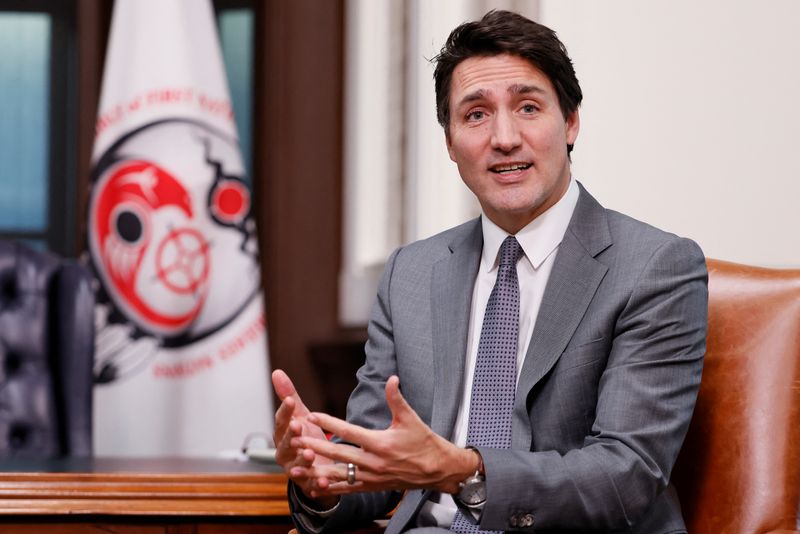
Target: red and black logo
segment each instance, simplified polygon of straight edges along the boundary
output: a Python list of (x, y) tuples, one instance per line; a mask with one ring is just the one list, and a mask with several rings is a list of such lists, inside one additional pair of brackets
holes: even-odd
[[(107, 307), (100, 317), (96, 374), (100, 382), (109, 382), (140, 369), (158, 348), (183, 347), (220, 330), (236, 317), (261, 288), (254, 222), (251, 211), (251, 196), (237, 143), (202, 122), (172, 118), (151, 123), (121, 136), (98, 161), (93, 170), (88, 220), (89, 254), (99, 285), (97, 293), (100, 307)], [(114, 335), (103, 335), (102, 329), (117, 327)], [(129, 354), (133, 345), (139, 344), (139, 355)], [(105, 337), (113, 340), (103, 345)]]

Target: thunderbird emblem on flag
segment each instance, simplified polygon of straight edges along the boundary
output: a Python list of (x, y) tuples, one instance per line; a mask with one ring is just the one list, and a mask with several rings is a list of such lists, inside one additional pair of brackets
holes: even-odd
[[(218, 330), (230, 322), (258, 292), (259, 281), (255, 226), (250, 216), (250, 191), (242, 176), (236, 174), (237, 148), (235, 142), (199, 122), (178, 119), (157, 121), (122, 136), (100, 159), (95, 169), (89, 215), (91, 256), (106, 296), (142, 334), (160, 337), (162, 346), (179, 346), (189, 344)], [(115, 367), (112, 359), (100, 370), (101, 380), (114, 380), (122, 370)], [(181, 164), (176, 168), (173, 162), (175, 152), (181, 153)], [(215, 291), (215, 287), (224, 287), (226, 292)]]

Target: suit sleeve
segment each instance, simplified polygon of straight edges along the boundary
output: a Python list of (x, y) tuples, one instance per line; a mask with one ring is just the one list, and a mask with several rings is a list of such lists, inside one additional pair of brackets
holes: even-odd
[(611, 349), (599, 381), (594, 421), (582, 447), (564, 452), (481, 449), (487, 478), (487, 499), (480, 522), (482, 529), (505, 530), (510, 516), (523, 513), (532, 515), (536, 531), (551, 529), (625, 529), (635, 524), (669, 483), (670, 474), (689, 425), (701, 379), (707, 326), (707, 274), (703, 255), (698, 246), (689, 240), (673, 238), (661, 245), (644, 265), (613, 325)]
[[(357, 373), (358, 383), (348, 402), (347, 417), (349, 422), (371, 429), (386, 429), (392, 421), (385, 398), (385, 385), (388, 377), (396, 373), (396, 365), (389, 298), (391, 279), (398, 250), (389, 257), (378, 288), (377, 300), (373, 308), (368, 328), (368, 341), (366, 346), (367, 360)], [(298, 531), (307, 534), (319, 534), (353, 528), (384, 517), (396, 506), (402, 496), (402, 492), (390, 491), (353, 494), (343, 496), (335, 512), (327, 518), (313, 517), (305, 512), (290, 487), (289, 496), (293, 519)]]

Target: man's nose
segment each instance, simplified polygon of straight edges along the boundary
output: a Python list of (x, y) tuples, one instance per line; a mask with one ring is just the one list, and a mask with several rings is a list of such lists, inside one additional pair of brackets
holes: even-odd
[(492, 148), (507, 153), (512, 151), (521, 145), (521, 135), (517, 124), (512, 116), (506, 112), (501, 112), (496, 114), (493, 122), (492, 141)]

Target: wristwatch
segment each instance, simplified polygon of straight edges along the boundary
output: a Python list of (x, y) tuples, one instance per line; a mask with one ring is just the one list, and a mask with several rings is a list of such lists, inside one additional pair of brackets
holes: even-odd
[(479, 507), (486, 501), (486, 493), (485, 478), (478, 470), (474, 474), (459, 484), (460, 490), (456, 497), (461, 503), (470, 508)]
[(473, 447), (469, 446), (466, 448), (474, 450), (478, 456), (479, 464), (474, 474), (458, 484), (460, 489), (455, 497), (463, 504), (469, 508), (481, 508), (486, 499), (486, 492), (485, 477), (481, 472), (483, 469), (483, 460), (478, 450)]

